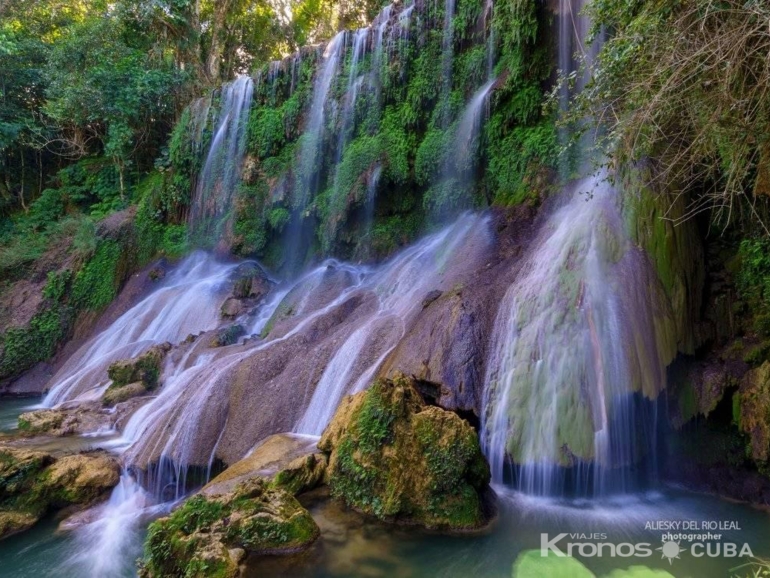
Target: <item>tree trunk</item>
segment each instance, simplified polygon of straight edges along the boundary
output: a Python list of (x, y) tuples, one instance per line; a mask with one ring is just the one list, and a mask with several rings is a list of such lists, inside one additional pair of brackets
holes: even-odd
[(225, 43), (223, 38), (226, 22), (226, 17), (230, 7), (232, 0), (222, 0), (216, 3), (211, 28), (211, 41), (206, 61), (206, 73), (210, 82), (214, 83), (218, 83), (220, 79), (220, 73), (222, 54)]

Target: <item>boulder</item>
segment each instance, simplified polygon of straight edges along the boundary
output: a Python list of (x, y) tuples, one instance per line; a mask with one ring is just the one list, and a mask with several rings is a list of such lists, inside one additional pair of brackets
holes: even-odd
[(142, 382), (148, 390), (154, 389), (158, 384), (162, 367), (162, 363), (172, 344), (164, 343), (150, 348), (142, 354), (132, 359), (116, 361), (108, 367), (108, 376), (113, 382), (111, 387), (119, 387), (138, 382)]
[(49, 432), (61, 431), (64, 420), (66, 416), (64, 412), (56, 410), (38, 410), (40, 411), (27, 412), (20, 415), (18, 419), (18, 429), (25, 434), (37, 434)]
[(57, 459), (46, 453), (8, 447), (0, 447), (0, 539), (29, 528), (50, 511), (72, 506), (86, 506), (95, 502), (119, 482), (120, 466), (115, 458), (100, 453), (72, 455)]
[[(44, 435), (58, 437), (90, 433), (118, 428), (147, 400), (140, 399), (128, 399), (146, 392), (143, 384), (139, 383), (109, 389), (105, 394), (102, 401), (86, 402), (74, 404), (70, 407), (59, 408), (51, 410), (39, 410), (22, 414), (19, 418), (19, 431), (21, 435)], [(112, 408), (107, 410), (105, 406)]]
[(458, 530), (478, 528), (488, 521), (482, 498), (490, 479), (489, 467), (481, 451), (477, 435), (473, 428), (456, 414), (425, 404), (411, 379), (399, 375), (393, 380), (378, 380), (366, 391), (345, 398), (319, 442), (319, 449), (329, 454), (328, 480), (333, 495), (342, 499), (351, 507), (384, 520), (416, 524), (431, 528)]
[(218, 495), (232, 492), (237, 485), (255, 477), (270, 479), (281, 476), (281, 485), (288, 488), (289, 492), (295, 495), (302, 491), (309, 490), (313, 479), (318, 483), (323, 477), (324, 472), (319, 470), (325, 470), (326, 460), (325, 455), (316, 453), (316, 438), (288, 433), (271, 435), (261, 442), (246, 457), (230, 466), (205, 486), (200, 492), (205, 495)]
[(261, 298), (269, 292), (271, 284), (267, 275), (261, 267), (257, 264), (248, 262), (240, 265), (236, 268), (233, 275), (234, 277), (233, 296), (238, 299), (253, 299), (257, 300)]
[(145, 394), (147, 391), (145, 384), (141, 382), (136, 382), (127, 385), (116, 387), (110, 387), (105, 393), (102, 398), (103, 405), (106, 407), (112, 407), (128, 400)]
[(132, 359), (116, 361), (109, 366), (108, 375), (112, 382), (102, 399), (104, 406), (111, 406), (155, 389), (158, 385), (162, 369), (162, 365), (167, 353), (171, 350), (172, 346), (168, 343), (164, 343), (152, 347), (142, 354)]
[(318, 538), (320, 531), (310, 515), (291, 494), (282, 489), (273, 487), (263, 478), (254, 478), (238, 485), (233, 492), (222, 495), (196, 495), (168, 517), (159, 520), (150, 525), (145, 546), (146, 558), (140, 565), (140, 576), (144, 578), (179, 577), (193, 578), (242, 576), (239, 564), (247, 554), (272, 555), (288, 554), (306, 549)]
[(237, 324), (218, 329), (210, 344), (211, 347), (221, 347), (235, 344), (240, 337), (244, 336), (246, 332), (242, 325)]

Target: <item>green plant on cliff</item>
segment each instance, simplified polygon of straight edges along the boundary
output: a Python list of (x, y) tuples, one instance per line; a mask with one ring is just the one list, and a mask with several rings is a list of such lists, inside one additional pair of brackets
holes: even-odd
[[(578, 101), (575, 118), (595, 117), (603, 126), (599, 145), (617, 166), (648, 158), (654, 159), (654, 178), (663, 188), (688, 196), (688, 210), (681, 218), (691, 217), (705, 210), (712, 210), (714, 218), (724, 224), (739, 218), (764, 223), (765, 197), (770, 191), (770, 173), (767, 168), (770, 155), (770, 100), (765, 96), (770, 86), (770, 70), (766, 65), (766, 55), (770, 49), (770, 31), (767, 26), (770, 8), (766, 2), (735, 0), (662, 0), (657, 2), (597, 0), (588, 8), (597, 34), (602, 28), (613, 32), (601, 51), (592, 82)], [(761, 224), (764, 235), (769, 231)]]
[(737, 277), (737, 284), (741, 297), (746, 300), (750, 311), (754, 314), (753, 322), (755, 330), (765, 337), (770, 336), (770, 240), (763, 238), (758, 239), (745, 239), (741, 242), (739, 250), (740, 266)]

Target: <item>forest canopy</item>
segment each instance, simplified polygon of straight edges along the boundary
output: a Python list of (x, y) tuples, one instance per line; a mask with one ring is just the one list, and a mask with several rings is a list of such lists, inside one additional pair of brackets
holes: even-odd
[[(238, 73), (291, 53), (300, 46), (326, 39), (338, 29), (365, 24), (376, 13), (381, 2), (332, 2), (328, 0), (282, 0), (268, 1), (224, 0), (78, 0), (5, 0), (0, 7), (0, 215), (28, 214), (34, 201), (43, 198), (48, 187), (72, 185), (67, 193), (47, 205), (45, 219), (54, 218), (70, 204), (93, 208), (102, 214), (125, 203), (130, 184), (150, 168), (160, 155), (175, 121), (192, 98)], [(88, 159), (88, 167), (73, 165), (80, 159)], [(90, 183), (77, 176), (85, 170)]]

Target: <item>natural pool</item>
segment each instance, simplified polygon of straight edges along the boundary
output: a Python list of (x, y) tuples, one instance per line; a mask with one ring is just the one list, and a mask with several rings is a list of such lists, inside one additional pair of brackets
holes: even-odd
[[(540, 547), (540, 533), (547, 532), (551, 538), (560, 533), (606, 534), (606, 542), (651, 543), (652, 555), (640, 558), (582, 558), (583, 562), (598, 576), (603, 576), (615, 569), (638, 565), (665, 570), (678, 578), (710, 578), (752, 575), (749, 567), (739, 568), (747, 560), (721, 557), (694, 557), (688, 549), (670, 563), (657, 548), (661, 546), (661, 532), (644, 530), (647, 522), (670, 521), (713, 521), (734, 524), (741, 528), (722, 532), (726, 542), (748, 543), (756, 556), (770, 558), (770, 515), (758, 509), (672, 488), (597, 502), (592, 501), (564, 503), (547, 499), (535, 499), (499, 489), (499, 516), (491, 529), (476, 535), (445, 536), (410, 528), (385, 525), (343, 508), (318, 491), (302, 498), (322, 528), (322, 537), (310, 550), (292, 557), (257, 557), (249, 560), (249, 578), (395, 577), (400, 578), (502, 578), (511, 576), (514, 562), (521, 551)], [(48, 520), (29, 533), (0, 542), (0, 577), (31, 578), (104, 576), (83, 563), (72, 566), (73, 556), (83, 556), (84, 542), (56, 533), (56, 521)], [(124, 548), (137, 554), (141, 531)], [(109, 576), (134, 576), (134, 569), (128, 563), (120, 573)]]

